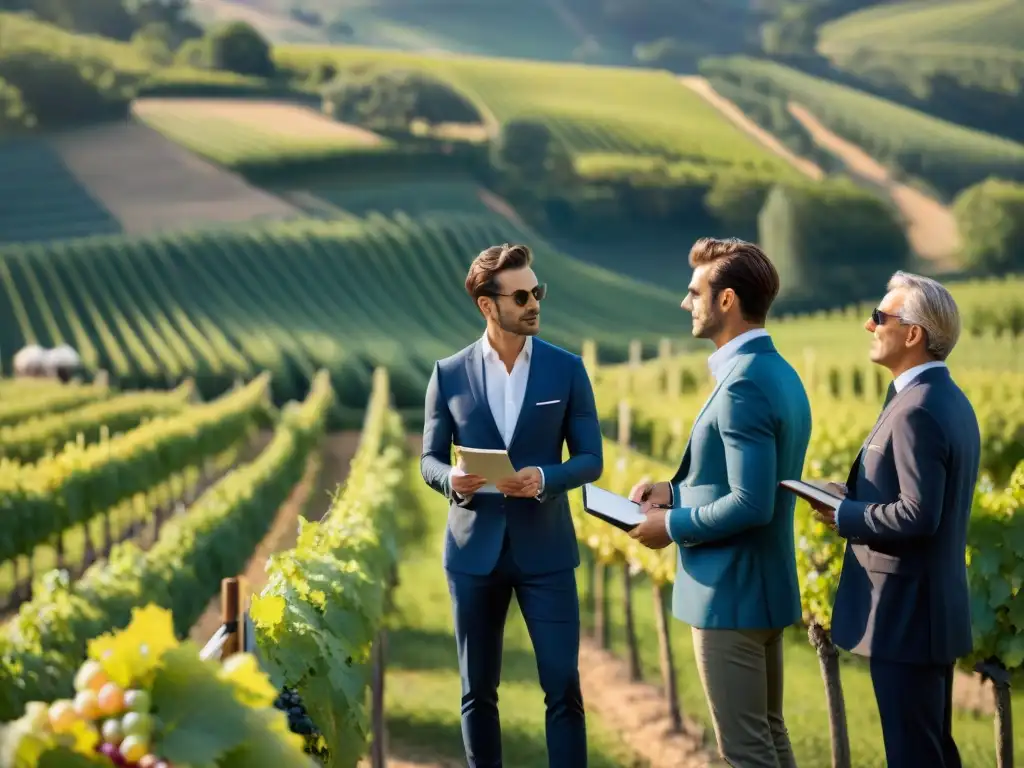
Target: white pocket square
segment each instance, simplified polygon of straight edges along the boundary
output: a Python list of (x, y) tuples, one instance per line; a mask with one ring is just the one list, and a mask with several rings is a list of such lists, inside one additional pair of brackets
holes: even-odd
[(544, 401), (536, 403), (536, 406), (542, 406), (560, 403), (560, 399), (556, 399), (554, 400)]
[(868, 444), (865, 450), (871, 451), (875, 451), (880, 453), (884, 453), (884, 452), (881, 446), (874, 444)]

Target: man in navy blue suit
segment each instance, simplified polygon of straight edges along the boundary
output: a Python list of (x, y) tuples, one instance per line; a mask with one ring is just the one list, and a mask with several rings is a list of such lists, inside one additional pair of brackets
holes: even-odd
[[(533, 644), (540, 683), (545, 695), (548, 760), (551, 768), (585, 768), (587, 761), (585, 716), (578, 671), (580, 620), (575, 570), (581, 561), (566, 493), (600, 477), (603, 467), (602, 440), (591, 383), (580, 357), (536, 338), (546, 286), (538, 283), (528, 246), (504, 244), (483, 250), (472, 263), (465, 282), (466, 290), (487, 322), (484, 335), (474, 343), (435, 364), (426, 392), (421, 473), (427, 484), (448, 499), (449, 509), (443, 561), (451, 593), (462, 686), (462, 732), (469, 768), (499, 768), (502, 764), (498, 696), (504, 628), (511, 597), (514, 592)], [(451, 465), (452, 444), (483, 449), (506, 449), (517, 474), (494, 485)], [(563, 444), (568, 446), (570, 458), (563, 462)]]

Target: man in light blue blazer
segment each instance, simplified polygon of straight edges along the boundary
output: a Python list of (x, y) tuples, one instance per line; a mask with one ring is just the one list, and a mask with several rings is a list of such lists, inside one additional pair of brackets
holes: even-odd
[(800, 377), (776, 350), (763, 324), (779, 288), (779, 277), (771, 262), (757, 245), (734, 239), (720, 240), (705, 238), (695, 243), (688, 258), (694, 272), (682, 307), (693, 314), (693, 336), (711, 340), (717, 348), (708, 361), (716, 386), (696, 419), (678, 470), (669, 482), (636, 484), (630, 496), (643, 504), (646, 520), (630, 534), (650, 549), (678, 544), (679, 556), (673, 596), (673, 614), (691, 626), (698, 670), (706, 694), (720, 753), (727, 763), (738, 768), (793, 768), (795, 764), (783, 715), (783, 630), (802, 618), (794, 542), (794, 495), (779, 488), (779, 481), (801, 477), (811, 430), (811, 411)]
[[(486, 249), (473, 261), (465, 287), (487, 322), (482, 338), (435, 365), (426, 393), (421, 473), (426, 483), (449, 502), (443, 561), (451, 593), (462, 686), (461, 712), (464, 745), (469, 768), (502, 767), (501, 734), (497, 701), (505, 621), (513, 592), (524, 616), (536, 656), (540, 684), (545, 694), (548, 761), (552, 768), (585, 768), (587, 762), (585, 716), (578, 670), (580, 618), (575, 572), (580, 560), (567, 492), (599, 478), (603, 469), (602, 440), (593, 391), (581, 357), (535, 338), (539, 328), (540, 302), (547, 293), (531, 268), (532, 254), (527, 246), (507, 244)], [(492, 486), (451, 464), (452, 444), (483, 449), (506, 449), (517, 474)], [(568, 446), (570, 458), (563, 462), (563, 444)]]

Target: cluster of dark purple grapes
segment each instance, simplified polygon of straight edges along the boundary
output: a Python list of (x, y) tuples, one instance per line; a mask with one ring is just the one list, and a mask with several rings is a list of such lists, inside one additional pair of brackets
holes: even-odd
[(279, 694), (274, 703), (274, 707), (287, 713), (290, 731), (303, 736), (306, 741), (306, 752), (317, 756), (323, 751), (317, 746), (320, 741), (320, 733), (306, 711), (297, 691), (288, 687), (284, 687)]

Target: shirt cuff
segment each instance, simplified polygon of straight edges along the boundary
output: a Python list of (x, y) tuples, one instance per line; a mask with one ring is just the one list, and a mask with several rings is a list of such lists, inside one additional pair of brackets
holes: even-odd
[(540, 481), (538, 493), (535, 495), (535, 499), (540, 500), (544, 494), (545, 486), (545, 476), (542, 468), (538, 467), (537, 468), (540, 475)]
[(670, 525), (670, 521), (672, 509), (666, 510), (664, 519), (665, 523), (666, 531), (670, 539), (672, 539), (672, 534)]
[(452, 466), (448, 474), (450, 492), (451, 498), (457, 501), (464, 501), (466, 497), (454, 490), (454, 489), (451, 485), (451, 480), (453, 476), (460, 476), (466, 474), (459, 466)]

